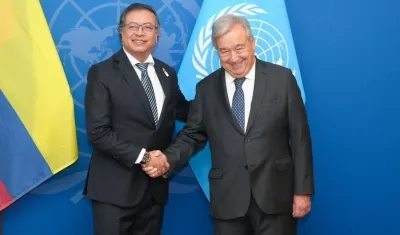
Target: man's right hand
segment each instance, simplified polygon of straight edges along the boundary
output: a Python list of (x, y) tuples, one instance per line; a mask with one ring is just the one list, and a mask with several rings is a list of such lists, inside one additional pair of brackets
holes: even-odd
[(168, 172), (170, 166), (169, 165), (166, 157), (161, 151), (157, 150), (150, 152), (151, 158), (151, 159), (148, 163), (144, 164), (142, 164), (142, 168), (144, 172), (150, 176), (150, 177), (155, 178), (165, 174), (167, 172)]

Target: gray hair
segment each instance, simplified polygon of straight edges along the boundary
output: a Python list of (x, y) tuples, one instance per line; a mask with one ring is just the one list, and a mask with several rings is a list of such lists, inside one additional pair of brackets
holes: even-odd
[(242, 16), (232, 14), (228, 14), (222, 16), (215, 21), (212, 28), (212, 42), (215, 48), (216, 48), (216, 39), (221, 36), (225, 34), (235, 25), (241, 25), (245, 30), (249, 40), (254, 40), (254, 37), (252, 33), (249, 21), (244, 17)]

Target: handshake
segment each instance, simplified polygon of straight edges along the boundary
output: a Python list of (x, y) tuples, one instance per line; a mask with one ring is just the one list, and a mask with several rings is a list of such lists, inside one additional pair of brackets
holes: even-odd
[(159, 150), (155, 150), (147, 153), (145, 154), (148, 154), (147, 161), (143, 162), (142, 163), (141, 165), (144, 172), (151, 177), (154, 178), (158, 177), (163, 175), (169, 171), (170, 166), (165, 155), (160, 151)]

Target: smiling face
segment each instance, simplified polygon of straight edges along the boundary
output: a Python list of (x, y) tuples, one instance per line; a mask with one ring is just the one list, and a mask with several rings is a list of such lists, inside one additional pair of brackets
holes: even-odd
[(221, 65), (232, 77), (237, 78), (241, 78), (246, 76), (251, 69), (255, 61), (255, 41), (248, 36), (244, 27), (239, 24), (234, 24), (228, 32), (216, 38), (216, 48), (218, 52), (220, 59)]
[(142, 9), (144, 10), (132, 10), (126, 14), (125, 21), (121, 31), (121, 37), (123, 46), (125, 50), (138, 60), (142, 62), (146, 60), (151, 53), (158, 39), (158, 27), (156, 17), (152, 12)]

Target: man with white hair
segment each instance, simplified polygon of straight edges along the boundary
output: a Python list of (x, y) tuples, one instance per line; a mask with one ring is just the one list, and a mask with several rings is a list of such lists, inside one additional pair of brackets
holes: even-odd
[[(197, 84), (196, 95), (189, 112), (187, 123), (174, 142), (165, 151), (152, 153), (160, 157), (154, 159), (161, 161), (168, 160), (171, 172), (187, 162), (189, 157), (205, 146), (206, 142), (210, 141), (212, 167), (209, 173), (211, 213), (214, 220), (215, 235), (296, 235), (297, 219), (307, 215), (311, 208), (310, 195), (314, 193), (314, 186), (311, 139), (306, 113), (299, 88), (291, 71), (281, 66), (259, 60), (254, 56), (256, 45), (249, 23), (243, 16), (226, 15), (219, 18), (213, 26), (212, 33), (213, 44), (219, 55), (222, 67), (205, 78)], [(143, 169), (153, 178), (165, 173), (154, 164), (144, 164)]]

